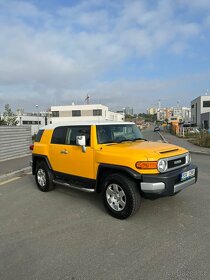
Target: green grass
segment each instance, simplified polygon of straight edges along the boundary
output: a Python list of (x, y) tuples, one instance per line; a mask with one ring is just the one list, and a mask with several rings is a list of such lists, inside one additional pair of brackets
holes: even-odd
[(205, 133), (204, 132), (200, 133), (199, 135), (197, 135), (189, 140), (187, 140), (193, 144), (203, 147), (205, 147), (210, 148), (210, 135), (209, 133)]

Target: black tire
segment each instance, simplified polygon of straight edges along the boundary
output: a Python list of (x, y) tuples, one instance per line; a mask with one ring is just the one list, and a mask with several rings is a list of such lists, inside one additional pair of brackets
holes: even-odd
[(108, 213), (112, 216), (118, 219), (125, 219), (129, 217), (135, 213), (139, 209), (140, 205), (140, 193), (135, 182), (135, 181), (124, 175), (119, 173), (115, 173), (109, 175), (104, 179), (102, 187), (103, 202)]
[(35, 180), (38, 187), (41, 191), (46, 192), (50, 191), (54, 189), (53, 179), (53, 175), (51, 171), (48, 167), (46, 163), (44, 162), (38, 162), (37, 165), (35, 173)]

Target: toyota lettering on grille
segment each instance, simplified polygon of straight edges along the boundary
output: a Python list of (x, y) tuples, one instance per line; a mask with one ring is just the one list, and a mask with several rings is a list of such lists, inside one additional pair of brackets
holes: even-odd
[(173, 162), (175, 163), (173, 164), (179, 164), (183, 161), (179, 160), (177, 160)]

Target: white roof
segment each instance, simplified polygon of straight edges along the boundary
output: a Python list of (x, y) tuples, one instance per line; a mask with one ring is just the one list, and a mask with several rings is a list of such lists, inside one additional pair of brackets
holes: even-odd
[(51, 111), (59, 111), (63, 112), (61, 111), (77, 110), (98, 109), (107, 109), (108, 111), (108, 107), (104, 105), (100, 104), (83, 104), (81, 105), (65, 105), (55, 106), (51, 106)]
[(57, 127), (64, 126), (79, 126), (102, 125), (124, 125), (135, 124), (132, 122), (127, 122), (117, 121), (119, 122), (113, 121), (88, 121), (72, 122), (68, 121), (70, 122), (65, 121), (67, 122), (61, 122), (47, 125), (42, 127), (41, 129), (49, 130), (53, 129)]

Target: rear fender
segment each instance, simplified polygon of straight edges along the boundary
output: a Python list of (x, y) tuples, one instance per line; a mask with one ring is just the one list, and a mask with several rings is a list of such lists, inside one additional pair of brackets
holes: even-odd
[(47, 165), (50, 170), (52, 170), (51, 164), (50, 163), (47, 157), (48, 156), (36, 154), (32, 154), (32, 174), (35, 175), (36, 165), (37, 167), (38, 162), (42, 162), (44, 161)]

